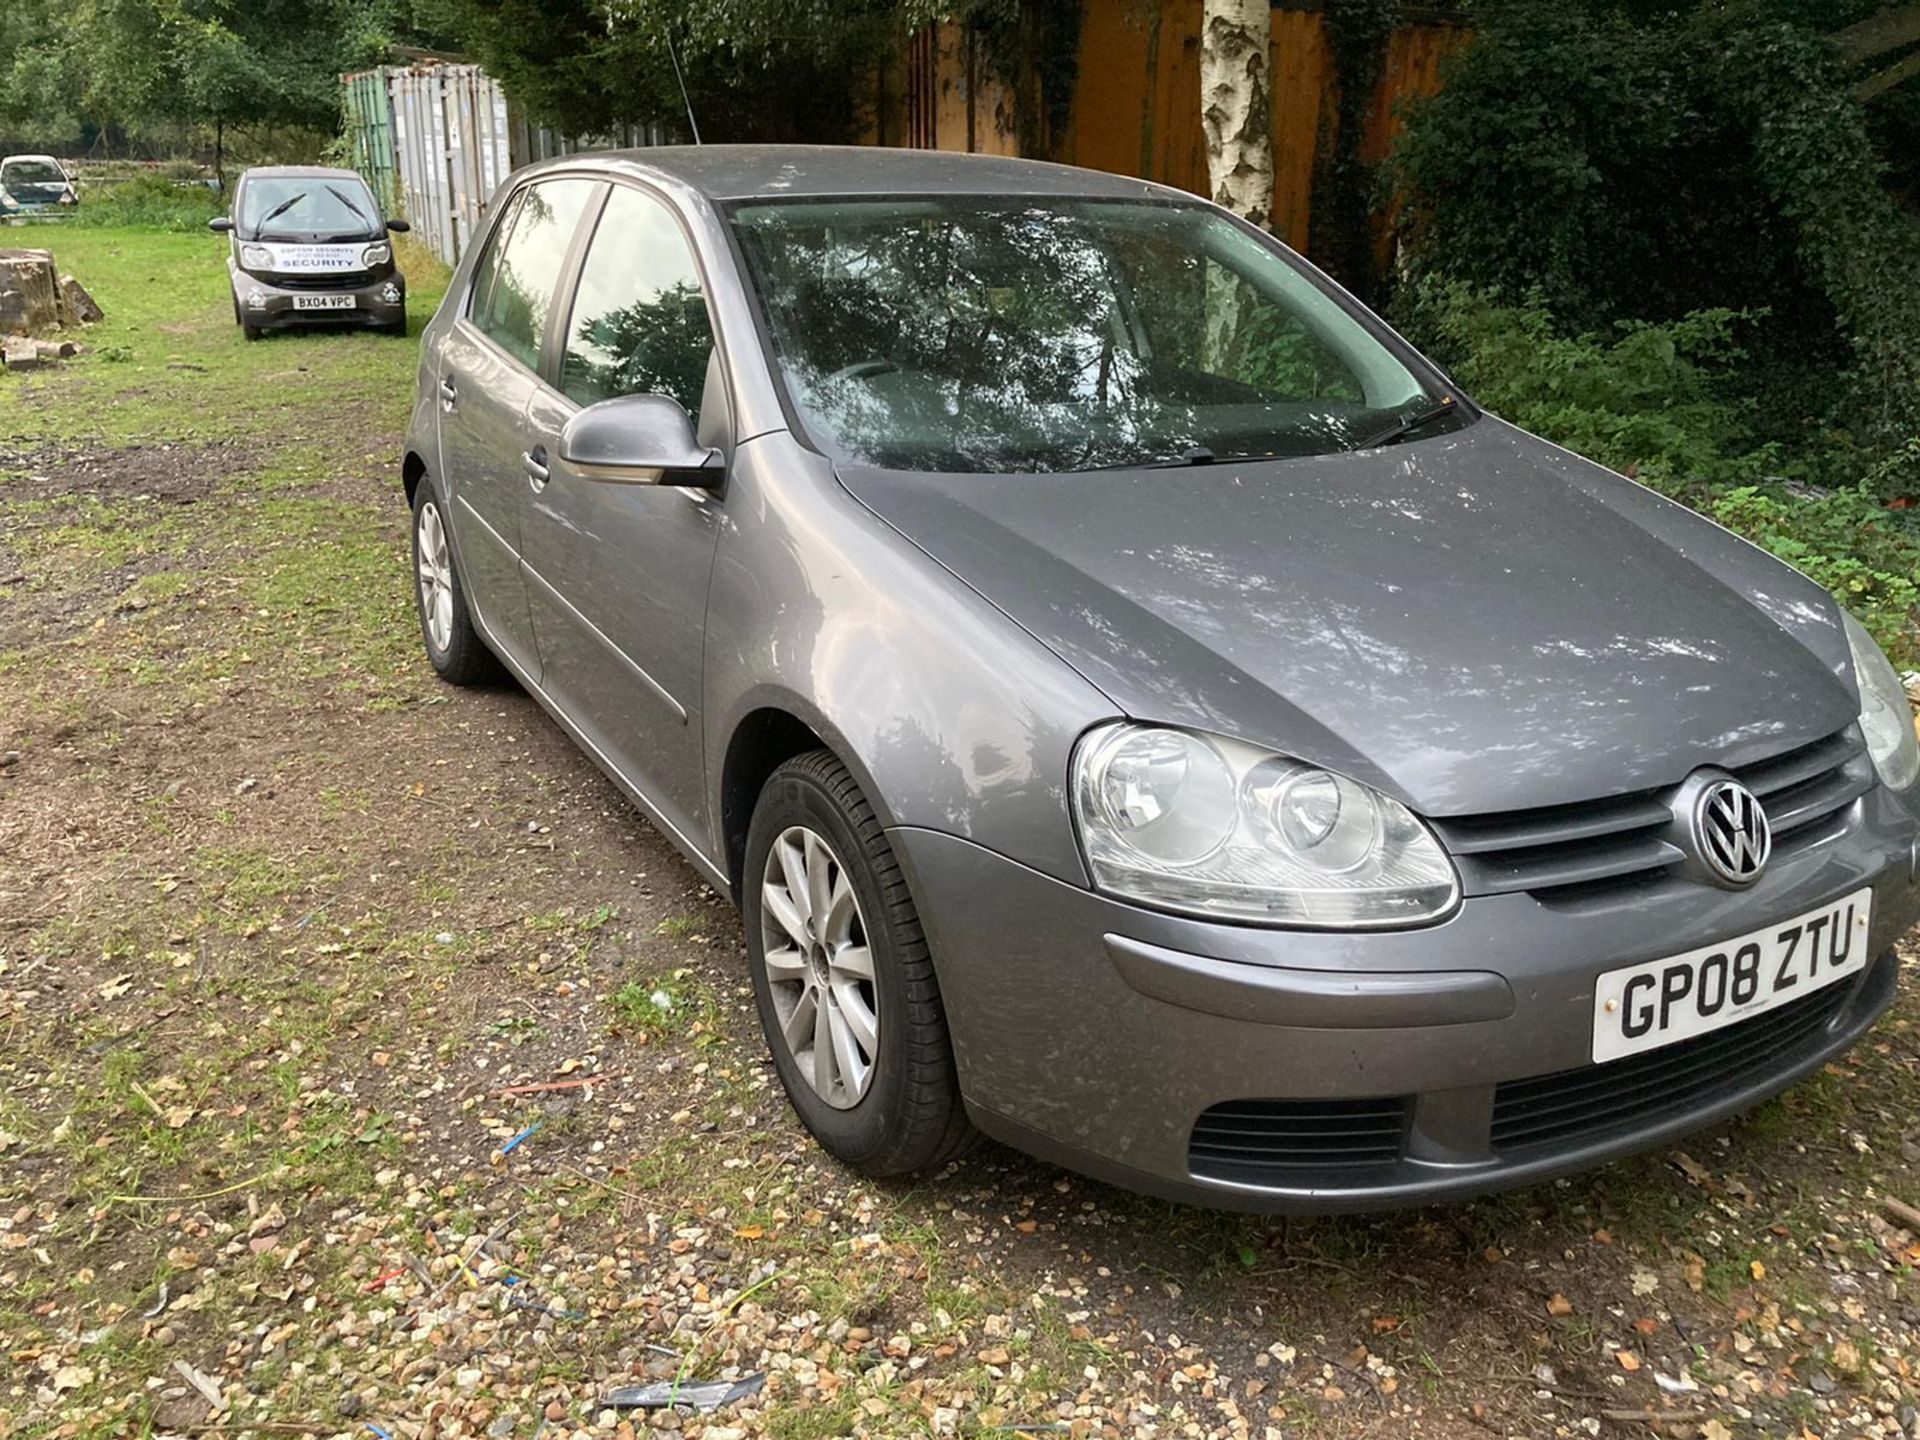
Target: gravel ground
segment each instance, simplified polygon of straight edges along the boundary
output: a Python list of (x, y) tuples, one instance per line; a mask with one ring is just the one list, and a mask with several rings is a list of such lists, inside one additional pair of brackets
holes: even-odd
[[(1855, 1054), (1739, 1123), (1603, 1172), (1473, 1204), (1380, 1217), (1307, 1221), (1219, 1215), (1130, 1196), (991, 1146), (917, 1186), (867, 1184), (826, 1161), (795, 1124), (762, 1057), (736, 918), (518, 691), (440, 688), (416, 654), (393, 454), (410, 387), (410, 346), (332, 334), (242, 346), (226, 317), (216, 250), (192, 238), (93, 232), (65, 253), (110, 311), (98, 353), (51, 377), (1, 380), (0, 531), (0, 1354), (0, 1435), (251, 1434), (426, 1437), (975, 1435), (1344, 1436), (1841, 1436), (1915, 1434), (1919, 1235), (1894, 1219), (1920, 1198), (1915, 1007), (1907, 998)], [(747, 1382), (717, 1410), (628, 1408), (620, 1390), (660, 1381), (686, 1402), (711, 1382)]]

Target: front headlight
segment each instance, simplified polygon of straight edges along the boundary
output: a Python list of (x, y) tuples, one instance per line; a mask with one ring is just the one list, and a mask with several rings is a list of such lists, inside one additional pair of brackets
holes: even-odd
[(380, 242), (365, 247), (361, 257), (361, 262), (364, 267), (370, 267), (388, 262), (391, 258), (392, 253), (390, 245), (384, 242)]
[(1920, 739), (1916, 735), (1913, 712), (1896, 671), (1871, 636), (1853, 616), (1843, 611), (1844, 626), (1852, 653), (1852, 661), (1862, 707), (1859, 722), (1879, 778), (1891, 789), (1904, 789), (1920, 778)]
[(273, 257), (271, 250), (264, 246), (256, 245), (242, 245), (241, 250), (241, 262), (244, 268), (253, 269), (272, 269)]
[(1076, 747), (1072, 790), (1075, 817), (1094, 881), (1102, 891), (1164, 908), (1214, 918), (1322, 928), (1376, 927), (1432, 920), (1450, 912), (1459, 897), (1455, 873), (1437, 841), (1414, 815), (1397, 801), (1352, 779), (1224, 737), (1117, 721), (1089, 732)]

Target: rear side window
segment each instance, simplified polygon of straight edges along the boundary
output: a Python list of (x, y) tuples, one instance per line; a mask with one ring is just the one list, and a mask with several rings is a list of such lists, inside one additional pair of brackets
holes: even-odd
[(714, 342), (697, 263), (679, 224), (666, 205), (644, 191), (616, 185), (597, 225), (579, 279), (562, 366), (560, 389), (581, 406), (629, 393), (659, 393), (677, 399), (697, 424), (702, 393)]
[(575, 178), (535, 183), (518, 197), (492, 252), (485, 259), (476, 281), (471, 319), (475, 325), (529, 369), (537, 369), (542, 337), (562, 266), (580, 219), (599, 182)]

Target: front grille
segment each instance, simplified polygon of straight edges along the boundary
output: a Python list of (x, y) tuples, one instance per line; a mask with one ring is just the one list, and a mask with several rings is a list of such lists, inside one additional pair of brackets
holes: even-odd
[(332, 272), (321, 275), (284, 275), (263, 273), (260, 278), (281, 289), (299, 291), (330, 291), (361, 288), (371, 282), (373, 277), (370, 271), (359, 270), (343, 272)]
[[(1434, 821), (1435, 828), (1459, 867), (1464, 895), (1528, 892), (1545, 898), (1572, 897), (1655, 882), (1684, 856), (1664, 835), (1672, 820), (1669, 787), (1589, 802)], [(1782, 857), (1829, 834), (1846, 819), (1842, 812), (1873, 785), (1872, 772), (1857, 731), (1851, 727), (1793, 751), (1730, 771), (1762, 800), (1773, 833), (1775, 854)]]
[(1324, 1182), (1327, 1170), (1392, 1166), (1402, 1155), (1411, 1107), (1410, 1096), (1355, 1100), (1241, 1100), (1214, 1105), (1201, 1114), (1191, 1133), (1188, 1166), (1195, 1177), (1247, 1185), (1278, 1186)]
[(1790, 1004), (1719, 1030), (1638, 1056), (1500, 1084), (1496, 1090), (1490, 1140), (1496, 1153), (1585, 1141), (1679, 1116), (1717, 1097), (1729, 1095), (1771, 1074), (1783, 1073), (1816, 1048), (1832, 1018), (1842, 1009), (1853, 986), (1843, 980)]

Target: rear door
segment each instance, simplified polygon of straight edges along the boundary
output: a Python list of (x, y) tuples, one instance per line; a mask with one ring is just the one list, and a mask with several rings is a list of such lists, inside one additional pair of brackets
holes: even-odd
[(701, 489), (588, 480), (558, 460), (560, 430), (580, 407), (629, 393), (665, 393), (687, 409), (703, 442), (726, 449), (731, 441), (727, 396), (700, 269), (679, 219), (663, 199), (633, 184), (615, 183), (590, 238), (552, 362), (553, 385), (538, 388), (528, 407), (531, 443), (550, 468), (550, 480), (529, 490), (522, 524), (529, 597), (546, 689), (620, 771), (648, 796), (660, 818), (704, 850), (706, 835), (700, 710), (705, 607), (723, 502)]
[(440, 418), (441, 473), (455, 512), (453, 523), (469, 599), (489, 638), (519, 668), (536, 678), (540, 673), (521, 565), (520, 508), (529, 483), (527, 412), (558, 284), (583, 215), (603, 187), (603, 181), (565, 176), (534, 182), (517, 193), (475, 271), (465, 310), (442, 342), (437, 381)]

